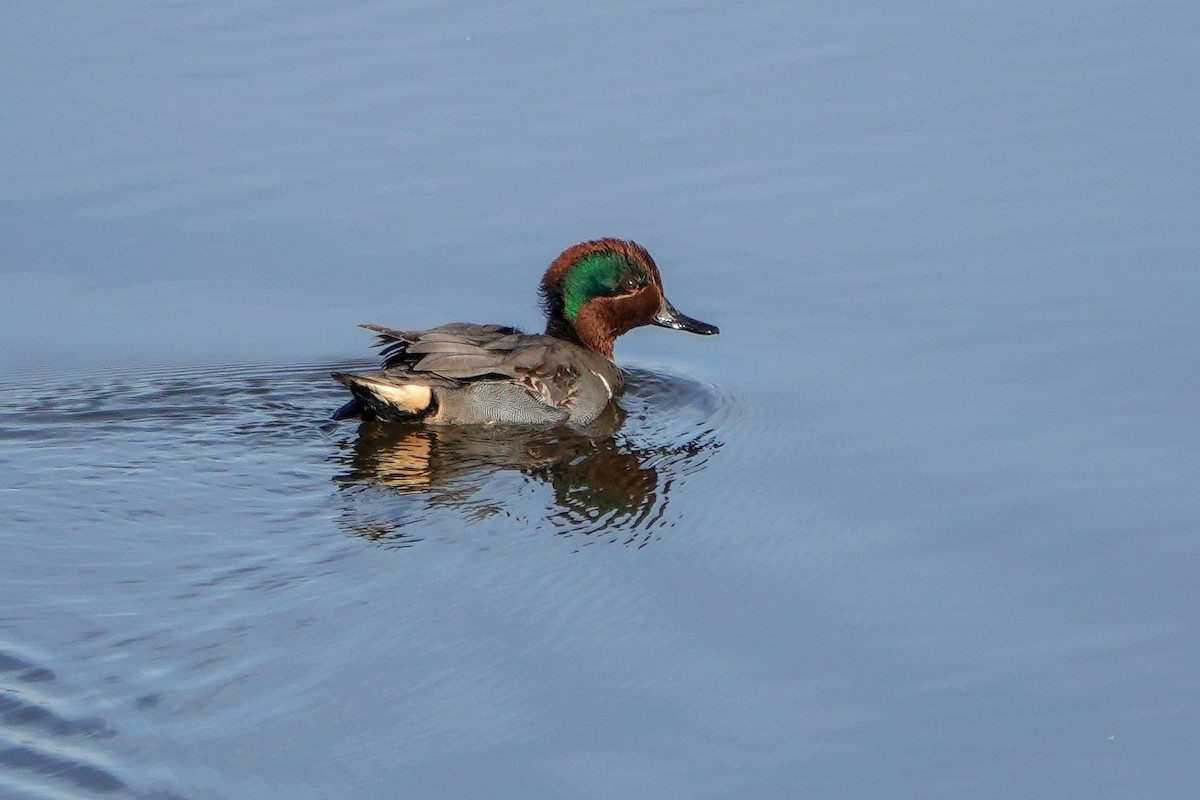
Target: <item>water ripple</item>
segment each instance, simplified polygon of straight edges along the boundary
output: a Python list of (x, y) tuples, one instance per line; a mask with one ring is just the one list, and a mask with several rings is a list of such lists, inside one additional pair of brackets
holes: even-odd
[(629, 371), (628, 390), (619, 403), (585, 431), (514, 428), (452, 427), (363, 423), (334, 459), (343, 467), (335, 477), (345, 505), (341, 523), (350, 533), (407, 547), (430, 536), (432, 530), (454, 526), (446, 511), (467, 522), (478, 523), (497, 517), (543, 528), (557, 535), (590, 537), (596, 540), (641, 547), (675, 522), (669, 506), (673, 488), (704, 465), (723, 445), (716, 428), (729, 401), (712, 387), (695, 380), (644, 370)]
[(118, 437), (135, 444), (122, 462), (74, 463), (70, 468), (81, 473), (135, 476), (160, 469), (163, 451), (187, 445), (196, 472), (234, 472), (230, 460), (253, 462), (256, 453), (301, 444), (312, 448), (273, 491), (301, 490), (316, 473), (332, 465), (334, 512), (344, 530), (366, 539), (406, 548), (445, 528), (508, 519), (562, 536), (581, 536), (640, 548), (678, 520), (671, 508), (671, 494), (724, 446), (721, 430), (736, 403), (710, 383), (661, 371), (633, 369), (627, 372), (627, 390), (619, 402), (586, 430), (481, 428), (364, 423), (357, 427), (329, 422), (329, 411), (342, 397), (327, 373), (359, 364), (334, 363), (311, 365), (204, 365), (58, 378), (45, 371), (9, 377), (0, 392), (0, 443), (27, 448), (27, 460), (49, 442), (80, 443)]
[[(23, 630), (21, 643), (72, 656), (72, 691), (57, 687), (55, 671), (0, 645), (0, 796), (141, 796), (146, 777), (189, 792), (204, 785), (203, 776), (172, 773), (148, 754), (186, 760), (186, 742), (219, 749), (228, 730), (262, 715), (301, 714), (308, 703), (339, 696), (322, 694), (353, 661), (313, 657), (303, 690), (288, 684), (264, 686), (259, 676), (281, 668), (279, 649), (261, 644), (312, 640), (318, 649), (354, 615), (375, 613), (391, 570), (425, 565), (434, 581), (418, 591), (426, 600), (444, 590), (450, 609), (467, 581), (484, 581), (492, 598), (547, 618), (547, 632), (529, 632), (505, 612), (495, 620), (527, 638), (520, 658), (533, 660), (544, 647), (571, 649), (573, 619), (587, 603), (634, 619), (643, 594), (615, 590), (602, 571), (574, 574), (541, 566), (593, 544), (618, 544), (603, 551), (619, 559), (680, 529), (687, 502), (676, 502), (682, 488), (723, 450), (736, 403), (708, 383), (658, 370), (631, 370), (621, 402), (586, 431), (436, 428), (331, 422), (344, 391), (327, 373), (359, 364), (220, 365), (84, 374), (10, 374), (0, 388), (0, 457), (6, 498), (14, 499), (7, 551), (10, 579), (0, 589), (0, 630)], [(491, 736), (537, 738), (526, 688), (498, 677), (484, 687), (476, 685), (478, 666), (439, 663), (445, 629), (420, 648), (421, 628), (413, 622), (401, 631), (410, 675), (422, 665), (441, 664), (406, 715), (412, 746), (435, 752), (483, 725)], [(474, 614), (464, 609), (455, 645), (488, 664), (513, 644), (486, 634), (476, 643)], [(470, 698), (458, 717), (432, 718), (429, 712), (454, 698)], [(541, 594), (561, 598), (549, 611), (523, 593), (533, 579)], [(132, 752), (142, 759), (133, 773), (121, 759)], [(387, 551), (421, 546), (399, 562)]]
[(130, 787), (104, 763), (104, 759), (92, 750), (90, 742), (116, 735), (106, 721), (97, 717), (76, 717), (55, 698), (53, 688), (58, 679), (53, 670), (12, 652), (7, 645), (0, 652), (0, 773), (0, 792), (26, 793), (30, 796), (44, 796), (48, 789), (72, 796), (131, 796)]

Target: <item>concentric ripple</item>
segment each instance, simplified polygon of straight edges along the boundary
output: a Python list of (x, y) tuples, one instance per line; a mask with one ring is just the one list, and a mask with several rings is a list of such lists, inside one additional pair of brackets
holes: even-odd
[[(722, 426), (734, 404), (710, 384), (660, 371), (632, 370), (621, 402), (586, 431), (443, 428), (330, 421), (345, 392), (328, 375), (360, 364), (215, 365), (128, 372), (57, 374), (49, 370), (7, 376), (0, 385), (0, 470), (4, 477), (7, 578), (0, 595), (0, 797), (91, 796), (150, 797), (205, 796), (203, 772), (181, 775), (156, 767), (146, 752), (166, 752), (186, 761), (186, 748), (158, 740), (164, 726), (178, 737), (220, 743), (226, 729), (258, 714), (301, 713), (308, 696), (285, 685), (272, 692), (260, 687), (240, 702), (219, 702), (246, 689), (276, 652), (250, 643), (293, 638), (338, 603), (345, 614), (365, 602), (358, 582), (381, 550), (424, 544), (412, 557), (439, 564), (439, 542), (445, 555), (512, 542), (512, 551), (539, 563), (565, 551), (556, 542), (644, 547), (678, 527), (688, 502), (672, 503), (683, 485), (723, 449)], [(60, 654), (69, 668), (60, 687), (54, 669), (28, 653)], [(570, 580), (572, 598), (598, 591), (587, 577)], [(476, 570), (504, 570), (505, 558), (497, 554)], [(171, 787), (146, 793), (146, 779)]]
[(723, 447), (719, 428), (734, 402), (713, 386), (695, 379), (647, 369), (628, 370), (626, 391), (618, 403), (585, 431), (508, 428), (444, 428), (398, 424), (331, 422), (328, 415), (343, 396), (327, 373), (359, 364), (334, 363), (298, 366), (217, 365), (184, 367), (118, 375), (86, 374), (63, 377), (43, 372), (9, 378), (0, 389), (0, 438), (19, 461), (32, 464), (52, 442), (79, 443), (122, 436), (147, 456), (102, 469), (154, 470), (155, 454), (198, 446), (222, 463), (253, 458), (256, 451), (303, 448), (297, 455), (308, 472), (328, 467), (333, 507), (345, 530), (363, 538), (401, 546), (493, 519), (509, 519), (559, 535), (584, 535), (596, 540), (641, 545), (675, 522), (670, 503), (672, 492)]
[(334, 476), (345, 505), (342, 521), (348, 532), (406, 547), (443, 529), (460, 530), (464, 524), (501, 517), (560, 535), (575, 535), (641, 547), (675, 522), (670, 510), (671, 492), (687, 475), (701, 468), (723, 445), (716, 428), (725, 401), (714, 388), (695, 380), (644, 370), (628, 373), (628, 389), (621, 402), (584, 431), (513, 428), (448, 427), (363, 423), (337, 458), (344, 469)]

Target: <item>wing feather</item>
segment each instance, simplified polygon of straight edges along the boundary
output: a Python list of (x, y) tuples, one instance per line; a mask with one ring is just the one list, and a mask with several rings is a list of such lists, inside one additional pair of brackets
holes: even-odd
[(564, 341), (541, 335), (528, 335), (508, 326), (453, 323), (430, 329), (405, 331), (371, 323), (361, 326), (375, 333), (384, 360), (382, 370), (362, 374), (374, 387), (369, 401), (377, 394), (389, 403), (394, 396), (415, 407), (425, 396), (412, 386), (439, 389), (443, 413), (458, 421), (506, 420), (516, 422), (560, 422), (579, 412), (581, 419), (592, 420), (620, 386), (620, 376), (607, 360)]

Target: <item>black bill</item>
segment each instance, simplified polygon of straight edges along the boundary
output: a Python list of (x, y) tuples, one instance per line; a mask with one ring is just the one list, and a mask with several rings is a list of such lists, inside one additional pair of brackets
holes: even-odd
[(719, 327), (689, 317), (679, 312), (664, 298), (661, 306), (652, 321), (655, 325), (668, 328), (690, 332), (703, 335), (714, 335), (719, 333)]

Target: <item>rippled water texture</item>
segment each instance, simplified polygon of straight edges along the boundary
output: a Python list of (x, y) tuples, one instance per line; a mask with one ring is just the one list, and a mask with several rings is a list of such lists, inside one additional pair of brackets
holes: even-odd
[(562, 534), (641, 546), (678, 522), (669, 509), (671, 491), (689, 474), (700, 469), (722, 444), (716, 433), (730, 406), (721, 407), (714, 389), (640, 370), (629, 375), (630, 384), (622, 403), (581, 433), (565, 429), (452, 427), (364, 423), (339, 458), (346, 470), (335, 477), (347, 506), (346, 529), (363, 537), (407, 544), (424, 537), (424, 531), (447, 527), (448, 521), (436, 518), (440, 510), (452, 509), (465, 521), (482, 522), (495, 515), (508, 522)]
[[(67, 3), (6, 5), (0, 44), (0, 798), (266, 798), (1177, 798), (1191, 800), (1200, 784), (1200, 582), (1200, 362), (1200, 104), (1200, 12), (1194, 3), (709, 3), (674, 0), (596, 4), (176, 2)], [(546, 265), (567, 244), (605, 234), (635, 238), (654, 254), (673, 305), (722, 329), (716, 338), (645, 328), (617, 343), (630, 391), (588, 431), (452, 429), (331, 422), (346, 393), (327, 373), (374, 363), (360, 321), (416, 328), (460, 320), (540, 328), (535, 288)]]
[[(36, 620), (52, 641), (96, 664), (127, 664), (135, 674), (90, 672), (116, 713), (133, 717), (118, 732), (104, 716), (59, 707), (53, 660), (10, 641), (0, 648), (0, 667), (11, 679), (4, 688), (1, 764), (13, 769), (12, 791), (39, 792), (38, 787), (138, 794), (163, 788), (137, 785), (140, 769), (112, 768), (94, 741), (114, 737), (136, 755), (129, 728), (155, 739), (149, 719), (166, 709), (216, 725), (201, 709), (244, 682), (260, 684), (264, 657), (286, 670), (296, 654), (259, 640), (265, 622), (282, 613), (286, 637), (301, 636), (327, 598), (312, 595), (316, 580), (360, 613), (371, 613), (374, 591), (339, 562), (353, 554), (422, 544), (463, 551), (461, 557), (491, 559), (487, 552), (516, 546), (547, 547), (552, 561), (595, 543), (642, 548), (670, 535), (688, 535), (688, 479), (722, 448), (720, 432), (734, 406), (733, 399), (701, 381), (647, 370), (631, 370), (623, 401), (586, 430), (461, 428), (329, 421), (330, 412), (345, 398), (328, 374), (357, 363), (299, 367), (227, 366), (74, 377), (35, 372), (4, 386), (0, 439), (9, 491), (21, 497), (15, 530), (24, 533), (4, 592), (37, 604), (5, 615), (5, 625)], [(303, 698), (283, 699), (295, 686), (257, 686), (256, 702), (269, 713)], [(263, 652), (235, 656), (239, 639)], [(558, 591), (586, 590), (586, 580)], [(438, 581), (458, 582), (451, 568)], [(47, 578), (61, 588), (44, 595)], [(385, 585), (398, 575), (385, 568)]]

